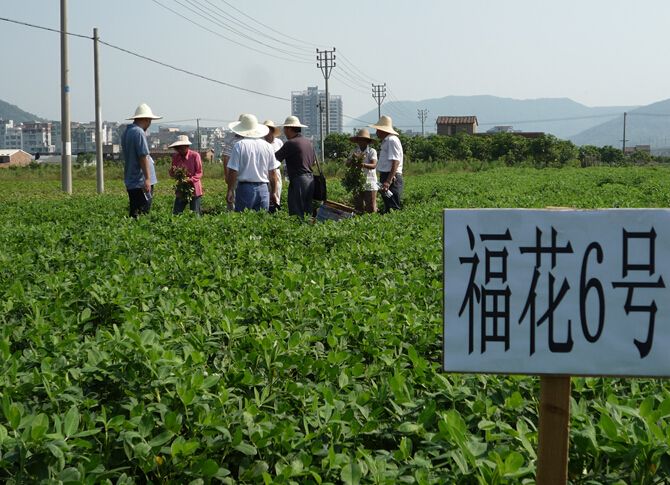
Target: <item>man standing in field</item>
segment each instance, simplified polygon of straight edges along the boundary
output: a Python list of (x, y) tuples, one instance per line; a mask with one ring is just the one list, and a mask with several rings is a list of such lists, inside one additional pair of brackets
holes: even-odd
[[(274, 152), (276, 152), (283, 146), (283, 142), (279, 137), (281, 133), (281, 129), (275, 126), (274, 122), (271, 120), (267, 120), (262, 123), (269, 128), (269, 132), (264, 138), (272, 147)], [(273, 213), (280, 209), (281, 202), (282, 180), (281, 166), (278, 170), (277, 184), (276, 189), (276, 204), (270, 204), (270, 212)]]
[(269, 128), (259, 123), (256, 117), (251, 114), (244, 114), (240, 116), (239, 121), (231, 123), (229, 127), (232, 131), (243, 138), (234, 144), (228, 164), (229, 177), (228, 184), (227, 200), (229, 204), (234, 203), (236, 213), (248, 209), (257, 211), (262, 210), (269, 210), (270, 203), (277, 204), (276, 188), (279, 164), (274, 157), (274, 152), (270, 144), (263, 139), (269, 132)]
[(137, 218), (139, 214), (149, 214), (153, 195), (152, 190), (151, 159), (146, 134), (153, 120), (162, 118), (153, 114), (152, 109), (144, 103), (137, 107), (134, 115), (127, 119), (135, 121), (128, 125), (122, 137), (122, 148), (125, 160), (124, 171), (124, 180), (129, 199), (129, 217)]
[(370, 127), (375, 128), (378, 137), (381, 141), (381, 145), (378, 160), (377, 169), (379, 173), (380, 190), (384, 206), (380, 213), (387, 213), (393, 210), (400, 210), (402, 207), (401, 199), (404, 187), (402, 174), (403, 166), (403, 149), (397, 133), (394, 129), (391, 117), (383, 115), (375, 125), (370, 125)]
[(289, 178), (288, 199), (288, 205), (289, 215), (295, 215), (301, 218), (306, 214), (311, 215), (314, 186), (312, 167), (316, 159), (315, 152), (311, 142), (302, 136), (302, 128), (306, 128), (296, 116), (288, 116), (282, 126), (287, 142), (275, 154), (277, 160), (285, 161), (287, 173)]

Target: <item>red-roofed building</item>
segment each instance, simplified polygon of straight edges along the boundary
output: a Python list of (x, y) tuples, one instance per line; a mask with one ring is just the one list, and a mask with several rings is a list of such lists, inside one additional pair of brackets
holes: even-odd
[(472, 135), (477, 132), (478, 121), (476, 116), (438, 116), (436, 121), (437, 127), (437, 134), (450, 136), (462, 132)]

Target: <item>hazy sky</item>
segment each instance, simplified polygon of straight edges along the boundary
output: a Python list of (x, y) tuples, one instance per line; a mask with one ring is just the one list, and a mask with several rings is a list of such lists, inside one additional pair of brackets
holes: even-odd
[[(210, 0), (69, 0), (69, 31), (90, 35), (97, 26), (102, 40), (212, 78), (282, 97), (311, 85), (323, 86), (323, 78), (315, 63), (315, 47), (337, 48), (337, 64), (330, 82), (332, 94), (342, 94), (345, 114), (356, 117), (375, 107), (369, 82), (386, 82), (392, 99), (418, 100), (453, 95), (487, 94), (513, 98), (568, 97), (590, 106), (613, 105), (642, 105), (670, 97), (668, 86), (670, 68), (663, 55), (670, 39), (670, 0), (505, 0), (413, 0), (268, 1)], [(176, 72), (101, 46), (103, 119), (118, 121), (131, 115), (139, 102), (147, 102), (167, 120), (199, 118), (233, 120), (244, 111), (280, 121), (290, 112), (290, 102), (260, 97)], [(0, 21), (1, 61), (0, 98), (33, 113), (53, 119), (60, 119), (60, 51), (58, 35)], [(72, 119), (80, 122), (94, 119), (93, 92), (92, 41), (70, 37), (70, 74)], [(59, 28), (59, 0), (0, 0), (0, 16), (50, 27)], [(238, 35), (230, 27), (260, 43)]]

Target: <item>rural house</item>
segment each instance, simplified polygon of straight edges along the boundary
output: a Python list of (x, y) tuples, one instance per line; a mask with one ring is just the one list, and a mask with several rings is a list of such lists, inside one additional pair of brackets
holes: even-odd
[(19, 149), (0, 149), (0, 168), (10, 167), (15, 166), (26, 166), (30, 164), (32, 160), (31, 154)]
[(476, 116), (438, 116), (436, 121), (437, 127), (437, 134), (450, 136), (462, 132), (472, 135), (477, 132), (478, 121)]

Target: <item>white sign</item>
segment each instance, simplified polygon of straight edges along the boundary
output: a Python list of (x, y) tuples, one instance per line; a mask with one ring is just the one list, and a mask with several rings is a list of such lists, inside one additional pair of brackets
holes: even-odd
[(670, 376), (670, 209), (564, 210), (483, 209), (479, 210), (444, 210), (444, 370), (452, 372), (633, 376)]

